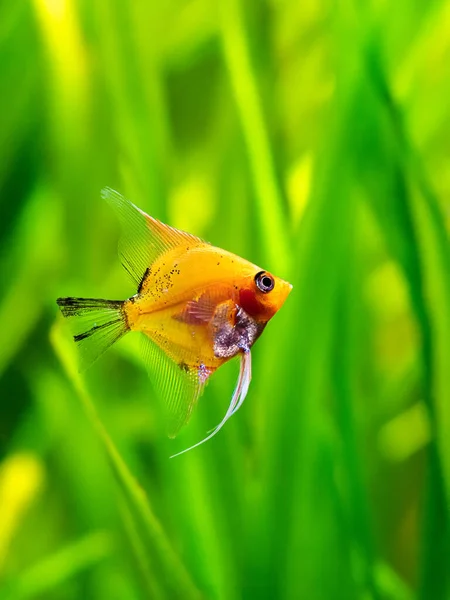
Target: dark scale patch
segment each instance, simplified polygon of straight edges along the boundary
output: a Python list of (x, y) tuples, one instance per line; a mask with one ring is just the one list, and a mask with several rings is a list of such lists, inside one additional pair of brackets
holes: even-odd
[(188, 371), (189, 373), (189, 367), (186, 362), (182, 361), (178, 364), (178, 365), (181, 370), (187, 373)]
[(181, 273), (177, 263), (175, 263), (170, 271), (165, 273), (161, 273), (162, 268), (168, 263), (163, 263), (158, 268), (153, 271), (149, 267), (146, 271), (140, 283), (136, 296), (142, 293), (143, 287), (149, 276), (152, 275), (151, 285), (148, 286), (148, 293), (154, 298), (160, 298), (174, 286), (173, 277)]
[(213, 319), (214, 337), (214, 355), (220, 358), (229, 358), (236, 355), (241, 351), (249, 351), (251, 347), (262, 332), (266, 323), (259, 323), (247, 314), (241, 307), (237, 307), (235, 323), (233, 326), (228, 320), (228, 308), (223, 306), (223, 310), (219, 309)]

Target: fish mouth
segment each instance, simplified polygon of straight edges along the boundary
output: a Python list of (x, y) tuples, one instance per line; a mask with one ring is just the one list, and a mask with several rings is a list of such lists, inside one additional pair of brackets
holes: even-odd
[(292, 291), (293, 287), (294, 286), (290, 283), (286, 281), (283, 281), (284, 285), (287, 295)]
[(290, 294), (293, 288), (293, 285), (288, 282), (283, 280), (283, 284), (280, 290), (280, 293), (278, 299), (279, 304), (278, 309), (283, 305), (287, 298)]

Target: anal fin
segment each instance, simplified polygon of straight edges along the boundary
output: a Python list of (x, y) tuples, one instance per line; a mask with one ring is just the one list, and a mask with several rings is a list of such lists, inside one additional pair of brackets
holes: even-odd
[(209, 377), (215, 369), (207, 367), (201, 363), (197, 364), (188, 357), (178, 363), (171, 359), (158, 344), (145, 334), (142, 334), (143, 355), (149, 376), (157, 393), (160, 397), (166, 410), (167, 416), (168, 437), (175, 437), (183, 426), (187, 423), (198, 400), (203, 392)]

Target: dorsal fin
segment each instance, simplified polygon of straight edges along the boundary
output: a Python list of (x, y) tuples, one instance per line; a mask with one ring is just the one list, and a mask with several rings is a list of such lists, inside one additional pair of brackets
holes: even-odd
[(198, 245), (205, 242), (197, 237), (169, 226), (148, 215), (123, 196), (111, 188), (104, 188), (101, 195), (116, 211), (123, 227), (123, 235), (119, 244), (119, 252), (123, 266), (138, 286), (140, 285), (148, 268), (152, 265), (156, 258), (170, 249), (186, 243)]

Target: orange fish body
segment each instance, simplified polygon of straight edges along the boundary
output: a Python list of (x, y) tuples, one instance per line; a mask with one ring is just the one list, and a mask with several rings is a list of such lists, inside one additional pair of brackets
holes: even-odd
[(283, 304), (292, 288), (290, 284), (231, 253), (213, 246), (192, 235), (165, 225), (146, 214), (112, 190), (106, 189), (102, 194), (116, 208), (123, 223), (128, 230), (121, 251), (124, 266), (139, 286), (137, 293), (125, 302), (75, 298), (61, 298), (57, 300), (65, 317), (74, 317), (79, 326), (75, 339), (86, 351), (89, 362), (128, 331), (144, 332), (147, 343), (147, 362), (151, 377), (158, 383), (172, 418), (171, 431), (174, 435), (187, 420), (209, 376), (226, 361), (237, 355), (242, 356), (240, 377), (228, 411), (223, 421), (205, 441), (214, 435), (243, 402), (250, 382), (250, 348), (262, 332), (267, 323)]
[(211, 373), (238, 352), (223, 356), (214, 351), (215, 324), (220, 315), (224, 313), (224, 306), (228, 308), (226, 319), (230, 326), (235, 326), (237, 307), (240, 307), (255, 320), (260, 331), (277, 310), (290, 290), (290, 285), (277, 278), (277, 284), (270, 302), (266, 302), (266, 296), (255, 285), (255, 274), (261, 271), (258, 267), (226, 251), (203, 243), (193, 247), (177, 247), (162, 256), (149, 268), (138, 294), (127, 301), (124, 307), (130, 329), (143, 332), (172, 356), (173, 360), (193, 368), (199, 367), (202, 362)]

